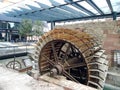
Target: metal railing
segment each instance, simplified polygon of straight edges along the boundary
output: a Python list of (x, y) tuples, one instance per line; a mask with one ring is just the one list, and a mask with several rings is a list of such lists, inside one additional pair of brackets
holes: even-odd
[(35, 48), (31, 45), (22, 45), (20, 46), (10, 46), (4, 47), (0, 47), (0, 56), (8, 55), (15, 54), (24, 53), (28, 53), (29, 51), (34, 49)]

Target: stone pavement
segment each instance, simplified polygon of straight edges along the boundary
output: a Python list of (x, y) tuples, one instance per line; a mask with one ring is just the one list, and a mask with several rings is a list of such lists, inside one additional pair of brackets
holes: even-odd
[(41, 80), (40, 81), (36, 80), (24, 73), (18, 73), (17, 71), (13, 71), (13, 70), (1, 67), (0, 68), (0, 90), (64, 90), (64, 88), (51, 83), (46, 82)]
[(0, 65), (0, 90), (97, 90), (90, 87), (80, 84), (78, 84), (74, 82), (64, 79), (54, 79), (46, 76), (42, 76), (38, 79), (40, 80), (37, 80), (31, 77), (24, 73), (20, 73), (16, 71), (9, 69), (8, 69), (2, 65)]

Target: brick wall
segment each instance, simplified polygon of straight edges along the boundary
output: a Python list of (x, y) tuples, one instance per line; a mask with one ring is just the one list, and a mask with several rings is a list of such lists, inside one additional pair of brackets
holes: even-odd
[(110, 66), (114, 65), (113, 64), (112, 53), (113, 50), (120, 50), (120, 20), (116, 21), (107, 20), (105, 21), (99, 21), (95, 22), (81, 23), (74, 24), (64, 25), (58, 25), (54, 28), (65, 28), (74, 29), (78, 29), (83, 31), (89, 33), (98, 39), (98, 40), (102, 45), (105, 50), (106, 50), (106, 54), (108, 55), (108, 59), (110, 62)]
[(110, 65), (114, 66), (113, 65), (114, 63), (113, 60), (113, 50), (120, 50), (120, 35), (118, 34), (107, 34), (105, 40), (104, 38), (103, 48), (106, 49), (106, 53), (108, 54), (108, 60), (112, 61), (110, 63)]

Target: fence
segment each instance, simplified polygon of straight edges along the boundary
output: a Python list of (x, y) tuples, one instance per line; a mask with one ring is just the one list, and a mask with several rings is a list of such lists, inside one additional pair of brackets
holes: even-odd
[(30, 45), (24, 45), (20, 46), (10, 46), (4, 47), (0, 47), (0, 61), (2, 59), (15, 57), (23, 55), (25, 55), (34, 49), (34, 47)]

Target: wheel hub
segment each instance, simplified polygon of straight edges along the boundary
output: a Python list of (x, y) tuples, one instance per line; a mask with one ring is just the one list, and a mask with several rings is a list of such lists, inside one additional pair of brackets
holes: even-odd
[(54, 77), (54, 76), (62, 74), (64, 69), (62, 66), (63, 65), (58, 64), (54, 66), (55, 67), (51, 69), (50, 72), (50, 76)]

